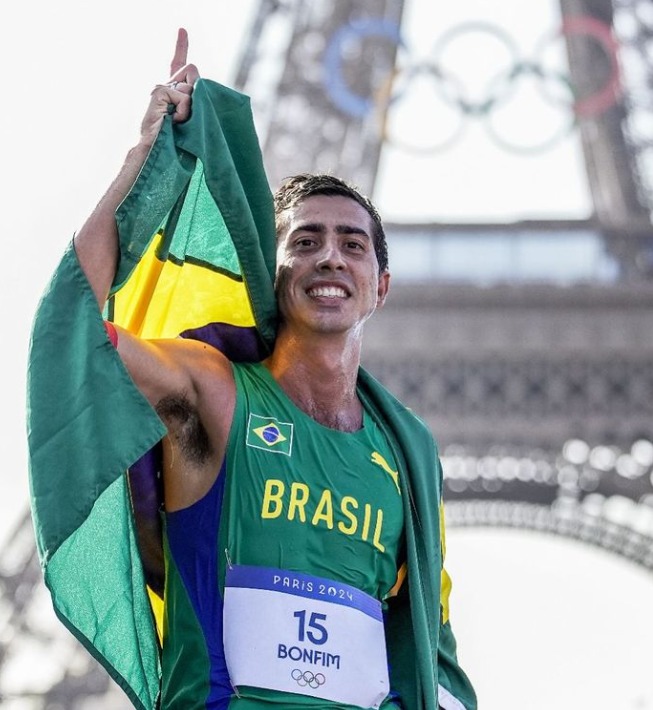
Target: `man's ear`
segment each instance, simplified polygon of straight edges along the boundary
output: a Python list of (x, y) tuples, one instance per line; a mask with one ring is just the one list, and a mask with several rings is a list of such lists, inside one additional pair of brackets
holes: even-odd
[(389, 288), (390, 278), (390, 273), (386, 270), (379, 275), (378, 285), (377, 292), (377, 308), (381, 308), (384, 304), (386, 299)]

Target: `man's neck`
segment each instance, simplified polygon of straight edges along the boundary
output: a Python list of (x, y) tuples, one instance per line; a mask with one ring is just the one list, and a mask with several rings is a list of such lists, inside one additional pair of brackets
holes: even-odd
[(265, 362), (273, 377), (296, 406), (324, 426), (342, 431), (351, 432), (362, 428), (363, 409), (356, 392), (357, 375), (360, 362), (360, 342), (334, 343), (333, 339), (315, 339), (309, 343), (280, 333), (273, 353)]

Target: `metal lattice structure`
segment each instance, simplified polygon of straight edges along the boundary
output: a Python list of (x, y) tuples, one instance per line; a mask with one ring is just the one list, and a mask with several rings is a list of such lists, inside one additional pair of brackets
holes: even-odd
[[(551, 285), (476, 289), (473, 285), (411, 284), (394, 286), (392, 300), (369, 327), (364, 364), (431, 425), (441, 446), (449, 525), (528, 528), (575, 538), (622, 556), (647, 569), (653, 569), (653, 447), (650, 428), (653, 412), (653, 234), (653, 13), (649, 0), (560, 0), (561, 14), (571, 22), (585, 18), (579, 30), (565, 34), (576, 112), (574, 118), (581, 136), (595, 213), (587, 225), (598, 232), (620, 267), (616, 285), (557, 289)], [(326, 171), (342, 175), (373, 195), (389, 101), (387, 95), (398, 57), (404, 0), (262, 0), (246, 41), (234, 85), (250, 95), (272, 188), (287, 175), (304, 171)], [(91, 658), (58, 623), (38, 611), (50, 603), (41, 581), (29, 515), (24, 515), (0, 557), (0, 703), (9, 710), (31, 699), (33, 709), (129, 708), (128, 702)], [(48, 687), (17, 687), (12, 684), (12, 668), (37, 649), (53, 666)], [(482, 119), (498, 99), (475, 103), (460, 96), (452, 103), (465, 115)], [(607, 105), (585, 111), (584, 97), (599, 94)], [(438, 66), (429, 69), (447, 89), (445, 72)], [(540, 71), (526, 62), (515, 66), (516, 73)], [(436, 240), (442, 225), (421, 225)], [(404, 225), (387, 225), (400, 239)]]
[(579, 96), (590, 94), (608, 83), (610, 72), (615, 74), (614, 90), (616, 99), (606, 109), (589, 116), (580, 116), (579, 126), (595, 213), (609, 249), (616, 255), (622, 267), (622, 279), (633, 281), (650, 278), (653, 271), (653, 254), (651, 250), (651, 217), (653, 213), (653, 102), (651, 98), (653, 83), (653, 19), (650, 3), (634, 0), (561, 0), (562, 13), (570, 16), (581, 15), (594, 18), (613, 30), (614, 52), (606, 51), (606, 45), (578, 34), (569, 37), (568, 42), (571, 76)]
[[(397, 39), (403, 10), (404, 0), (317, 0), (313, 2), (274, 2), (263, 0), (237, 75), (236, 86), (253, 97), (259, 132), (263, 137), (263, 152), (268, 178), (273, 189), (287, 176), (308, 170), (356, 176), (357, 184), (366, 192), (372, 192), (380, 153), (378, 117), (371, 111), (355, 117), (338, 106), (324, 89), (324, 67), (331, 56), (348, 91), (365, 101), (393, 69), (398, 48)], [(345, 30), (360, 18), (373, 17), (378, 26), (369, 41), (349, 37)], [(281, 34), (287, 39), (286, 45), (278, 41)]]
[(620, 47), (622, 74), (624, 81), (624, 100), (625, 114), (622, 127), (637, 190), (638, 199), (650, 218), (653, 211), (653, 71), (653, 12), (650, 4), (644, 0), (613, 0), (613, 25)]

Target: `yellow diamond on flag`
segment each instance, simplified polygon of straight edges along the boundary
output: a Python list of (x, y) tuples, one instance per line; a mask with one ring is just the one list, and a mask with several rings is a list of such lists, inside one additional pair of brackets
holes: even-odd
[(269, 446), (273, 446), (287, 440), (285, 436), (281, 432), (278, 426), (271, 422), (270, 424), (256, 428), (253, 431), (261, 440)]

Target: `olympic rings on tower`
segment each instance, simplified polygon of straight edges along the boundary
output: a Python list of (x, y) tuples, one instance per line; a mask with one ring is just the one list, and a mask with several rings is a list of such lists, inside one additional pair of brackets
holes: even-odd
[[(591, 16), (565, 16), (558, 31), (544, 36), (538, 43), (532, 57), (522, 57), (511, 37), (499, 27), (487, 22), (466, 22), (452, 27), (438, 38), (429, 56), (424, 58), (411, 57), (397, 25), (379, 18), (364, 18), (342, 26), (332, 35), (323, 56), (324, 89), (336, 107), (351, 117), (362, 120), (374, 115), (383, 139), (401, 149), (422, 154), (444, 150), (461, 137), (468, 118), (481, 119), (490, 137), (505, 149), (520, 152), (544, 151), (569, 133), (579, 120), (599, 115), (615, 105), (621, 95), (619, 75), (618, 44), (609, 25)], [(552, 68), (543, 60), (544, 51), (554, 40), (574, 36), (597, 43), (607, 60), (608, 74), (592, 94), (580, 98), (565, 68)], [(360, 96), (349, 87), (344, 77), (347, 49), (352, 42), (376, 39), (393, 41), (409, 55), (408, 63), (396, 67), (378, 81), (370, 96)], [(506, 66), (488, 76), (482, 90), (474, 92), (469, 88), (470, 80), (460, 70), (462, 63), (447, 63), (445, 54), (473, 37), (492, 41), (507, 57)], [(507, 129), (499, 125), (517, 101), (525, 101), (529, 88), (532, 95), (538, 95), (544, 109), (557, 111), (557, 115), (539, 123), (554, 128), (543, 138), (520, 144), (514, 139), (514, 123)], [(426, 128), (430, 138), (427, 145), (418, 145), (398, 136), (409, 135), (413, 138), (416, 132), (412, 123), (407, 130), (397, 131), (396, 126), (401, 124), (402, 103), (408, 103), (426, 81), (431, 85), (432, 123)], [(487, 76), (488, 57), (475, 57), (474, 79), (482, 66)], [(444, 115), (454, 118), (447, 132), (435, 124), (436, 120), (441, 123)], [(403, 113), (416, 118), (421, 112), (407, 109)]]

